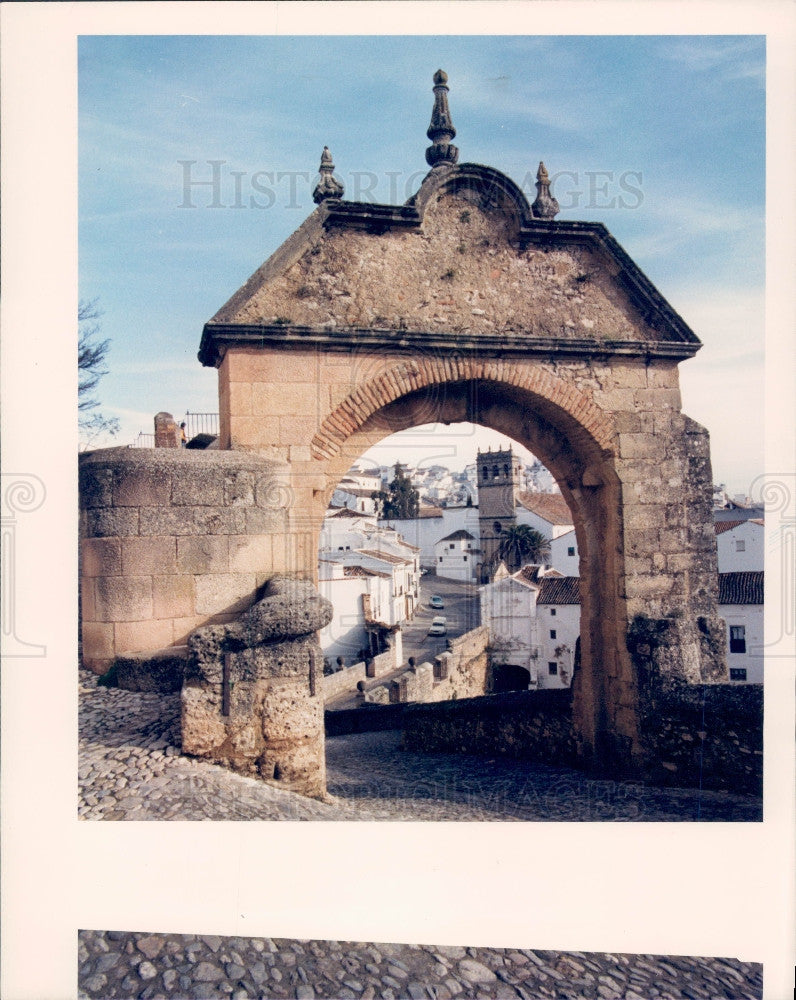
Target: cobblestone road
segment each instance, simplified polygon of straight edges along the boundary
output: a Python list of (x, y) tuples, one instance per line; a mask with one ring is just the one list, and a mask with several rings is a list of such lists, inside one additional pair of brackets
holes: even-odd
[(400, 749), (398, 732), (356, 734), (327, 740), (327, 783), (331, 801), (319, 802), (179, 754), (179, 695), (142, 694), (96, 686), (96, 678), (88, 672), (80, 672), (79, 816), (84, 819), (237, 820), (377, 820), (712, 821), (761, 819), (761, 803), (753, 797), (692, 790), (661, 789), (635, 784), (591, 780), (576, 770), (464, 755), (409, 753)]
[(79, 937), (79, 1000), (213, 1000), (217, 998), (276, 1000), (281, 998), (345, 1000), (467, 1000), (474, 997), (483, 1000), (651, 1000), (669, 998), (696, 1000), (758, 1000), (762, 995), (762, 966), (726, 958), (703, 958), (383, 944), (113, 932), (81, 931)]

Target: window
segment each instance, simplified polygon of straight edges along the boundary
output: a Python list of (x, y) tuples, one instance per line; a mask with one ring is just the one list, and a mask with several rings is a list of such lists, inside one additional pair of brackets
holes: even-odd
[(730, 653), (746, 653), (745, 626), (730, 626)]
[(736, 540), (735, 544), (736, 552), (745, 552), (745, 540)]
[(557, 632), (555, 629), (551, 629), (550, 632), (550, 639), (556, 639), (557, 637)]
[(468, 561), (468, 556), (465, 554), (463, 557), (463, 561), (466, 562)]
[(488, 470), (485, 466), (482, 471), (483, 471), (483, 478), (487, 481), (489, 477), (489, 473)]
[(440, 555), (439, 560), (440, 563), (443, 562), (443, 557), (441, 556)]
[(567, 554), (570, 558), (575, 556), (575, 547), (573, 546), (569, 546), (567, 550)]
[(450, 543), (449, 547), (451, 550), (455, 548), (455, 543)]
[(558, 674), (558, 666), (557, 662), (551, 661), (548, 664), (548, 671), (549, 675), (553, 676)]
[(493, 468), (492, 472), (493, 476), (495, 479), (499, 477), (499, 468), (496, 464)]
[(551, 608), (550, 611), (550, 615), (552, 616), (556, 616), (556, 610), (555, 608)]
[(747, 672), (746, 668), (730, 668), (730, 681), (747, 681)]

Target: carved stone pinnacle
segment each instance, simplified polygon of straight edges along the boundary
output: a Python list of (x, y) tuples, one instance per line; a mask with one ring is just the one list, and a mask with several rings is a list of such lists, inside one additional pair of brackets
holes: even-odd
[(550, 194), (550, 179), (544, 163), (540, 162), (537, 174), (536, 186), (537, 190), (537, 196), (531, 207), (533, 216), (537, 218), (548, 219), (554, 218), (560, 210), (559, 202)]
[(432, 141), (433, 145), (427, 148), (425, 154), (427, 162), (432, 168), (442, 164), (454, 165), (457, 161), (459, 149), (450, 142), (457, 135), (451, 119), (448, 103), (447, 74), (440, 69), (434, 75), (433, 80), (434, 84), (433, 91), (435, 96), (430, 125), (427, 131), (428, 138)]
[(343, 197), (344, 191), (344, 185), (333, 176), (334, 164), (328, 147), (324, 146), (319, 167), (320, 179), (313, 191), (313, 200), (318, 204), (327, 199), (333, 198), (338, 199)]

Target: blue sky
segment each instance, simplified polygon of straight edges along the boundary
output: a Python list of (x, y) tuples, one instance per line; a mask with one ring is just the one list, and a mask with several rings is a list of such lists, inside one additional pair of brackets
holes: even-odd
[[(195, 360), (203, 324), (313, 209), (311, 193), (323, 144), (330, 146), (347, 198), (401, 203), (416, 189), (424, 173), (433, 71), (446, 69), (461, 161), (488, 163), (512, 177), (532, 196), (535, 168), (543, 158), (554, 180), (562, 218), (602, 221), (705, 344), (695, 359), (681, 365), (684, 410), (711, 430), (715, 478), (742, 492), (763, 469), (764, 212), (765, 187), (765, 47), (763, 37), (715, 36), (377, 37), (138, 36), (82, 37), (79, 44), (79, 239), (80, 297), (100, 300), (103, 335), (112, 339), (108, 374), (100, 389), (103, 411), (122, 420), (121, 444), (151, 430), (153, 413), (217, 410), (216, 374)], [(415, 435), (407, 448), (417, 460), (469, 461), (476, 444), (498, 442), (496, 437), (470, 433), (462, 438)], [(211, 161), (219, 161), (217, 207), (211, 185), (185, 187), (185, 179), (211, 181)], [(400, 457), (385, 447), (382, 460)]]

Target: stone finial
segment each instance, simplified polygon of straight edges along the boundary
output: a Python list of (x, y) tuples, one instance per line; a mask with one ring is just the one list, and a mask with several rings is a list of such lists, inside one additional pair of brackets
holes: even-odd
[(537, 174), (536, 186), (537, 190), (537, 196), (531, 207), (533, 216), (537, 218), (548, 219), (554, 218), (560, 210), (559, 202), (550, 194), (550, 179), (544, 163), (540, 162)]
[(434, 84), (433, 91), (435, 96), (430, 125), (427, 131), (428, 138), (432, 141), (433, 145), (427, 148), (425, 154), (427, 162), (432, 168), (442, 164), (455, 164), (458, 159), (459, 148), (451, 144), (451, 140), (456, 136), (456, 131), (452, 123), (448, 103), (447, 73), (439, 69), (434, 75), (433, 80)]
[(317, 205), (327, 199), (333, 198), (338, 199), (343, 197), (345, 187), (333, 176), (334, 164), (328, 147), (324, 146), (319, 167), (320, 179), (313, 191), (313, 199)]

